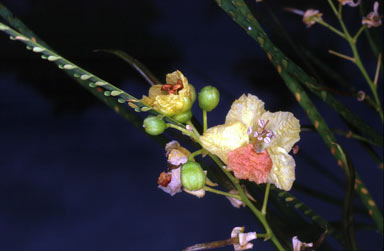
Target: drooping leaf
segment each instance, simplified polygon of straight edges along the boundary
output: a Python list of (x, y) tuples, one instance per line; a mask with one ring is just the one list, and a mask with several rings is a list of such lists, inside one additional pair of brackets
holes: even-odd
[(131, 66), (139, 72), (150, 85), (162, 84), (152, 73), (148, 68), (139, 61), (130, 55), (123, 51), (119, 50), (100, 49), (102, 50), (96, 50), (96, 52), (104, 52), (109, 53), (115, 55), (131, 65)]

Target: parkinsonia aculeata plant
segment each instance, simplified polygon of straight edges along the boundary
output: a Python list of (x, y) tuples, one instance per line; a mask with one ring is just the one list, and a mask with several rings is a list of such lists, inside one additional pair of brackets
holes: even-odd
[[(111, 51), (129, 62), (152, 84), (147, 95), (139, 99), (122, 90), (66, 59), (51, 49), (0, 3), (0, 14), (9, 24), (0, 23), (0, 30), (9, 35), (11, 39), (25, 43), (28, 49), (41, 55), (41, 58), (54, 63), (100, 99), (112, 107), (119, 113), (134, 123), (140, 120), (145, 132), (153, 136), (162, 135), (165, 130), (173, 129), (190, 138), (197, 150), (191, 152), (174, 139), (165, 145), (168, 169), (160, 173), (158, 180), (158, 187), (172, 196), (183, 191), (201, 199), (208, 192), (226, 197), (234, 207), (248, 207), (264, 228), (265, 232), (259, 233), (254, 232), (244, 233), (244, 227), (234, 227), (229, 239), (193, 245), (184, 250), (200, 250), (232, 245), (236, 251), (253, 248), (252, 239), (270, 240), (277, 250), (308, 250), (319, 247), (324, 241), (327, 234), (334, 236), (347, 249), (357, 249), (354, 233), (354, 227), (352, 207), (354, 191), (359, 195), (369, 214), (376, 224), (378, 232), (383, 233), (383, 217), (341, 145), (337, 143), (333, 133), (340, 133), (347, 137), (351, 137), (365, 143), (382, 147), (382, 136), (349, 110), (319, 83), (277, 49), (242, 0), (217, 0), (218, 5), (225, 11), (257, 41), (299, 103), (304, 108), (313, 124), (313, 129), (317, 130), (337, 160), (337, 164), (345, 171), (347, 181), (345, 199), (343, 205), (342, 234), (313, 210), (288, 192), (294, 187), (295, 175), (295, 161), (290, 152), (296, 153), (298, 149), (297, 143), (300, 139), (301, 126), (298, 119), (290, 112), (270, 112), (264, 109), (264, 102), (253, 94), (244, 94), (234, 101), (226, 116), (224, 124), (208, 127), (208, 113), (214, 111), (220, 100), (220, 92), (215, 86), (206, 86), (196, 94), (195, 88), (179, 70), (167, 74), (165, 83), (162, 83), (140, 63), (128, 55), (115, 51)], [(303, 16), (303, 22), (309, 27), (317, 23), (335, 33), (348, 42), (353, 55), (348, 56), (329, 49), (331, 54), (353, 62), (362, 74), (372, 92), (373, 100), (368, 94), (360, 93), (359, 99), (370, 99), (369, 104), (376, 110), (379, 117), (383, 120), (382, 106), (377, 90), (381, 59), (379, 53), (376, 73), (373, 79), (368, 73), (360, 58), (356, 45), (358, 39), (366, 29), (381, 26), (381, 18), (376, 1), (372, 12), (362, 18), (362, 26), (355, 35), (351, 35), (344, 22), (342, 12), (343, 6), (356, 7), (361, 1), (338, 0), (338, 9), (332, 0), (328, 0), (329, 5), (339, 21), (341, 30), (329, 25), (322, 17), (322, 13), (318, 10), (311, 9), (304, 11), (292, 8), (285, 9)], [(273, 220), (274, 211), (268, 210), (268, 200), (271, 196), (276, 206), (287, 214), (297, 216), (295, 210), (301, 211), (305, 217), (309, 217), (313, 223), (323, 228), (323, 232), (310, 243), (301, 242), (297, 237), (281, 233)], [(302, 86), (318, 95), (347, 121), (351, 125), (364, 131), (342, 132), (329, 129), (325, 121), (317, 111)], [(209, 156), (217, 165), (222, 175), (211, 174), (211, 169), (204, 170), (196, 157)], [(202, 112), (203, 129), (199, 131), (191, 109), (197, 99)], [(151, 113), (144, 120), (125, 111), (128, 107), (137, 112)], [(265, 197), (260, 203), (256, 202), (253, 195), (255, 185)], [(217, 183), (210, 180), (207, 176), (214, 177)], [(376, 157), (381, 166), (383, 161)], [(217, 189), (219, 183), (223, 188)]]

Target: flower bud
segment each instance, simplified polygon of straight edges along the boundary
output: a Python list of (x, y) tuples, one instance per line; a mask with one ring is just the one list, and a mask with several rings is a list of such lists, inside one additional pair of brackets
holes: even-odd
[(205, 173), (201, 167), (197, 162), (189, 161), (183, 165), (181, 171), (181, 181), (184, 188), (191, 191), (194, 191), (202, 189), (204, 187), (206, 178), (206, 174)]
[(218, 104), (220, 99), (220, 95), (218, 89), (212, 86), (206, 86), (199, 92), (198, 97), (199, 105), (201, 109), (208, 112), (213, 110)]
[(165, 128), (166, 130), (166, 125), (164, 121), (158, 117), (154, 116), (148, 116), (144, 121), (143, 126), (145, 129), (146, 133), (147, 133), (150, 135), (159, 135), (164, 132)]
[(189, 121), (192, 117), (192, 113), (190, 109), (189, 111), (179, 114), (176, 115), (172, 117), (172, 118), (181, 123), (185, 123)]

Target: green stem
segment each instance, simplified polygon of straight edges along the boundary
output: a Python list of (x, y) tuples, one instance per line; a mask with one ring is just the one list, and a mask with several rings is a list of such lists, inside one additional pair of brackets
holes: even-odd
[(363, 25), (358, 31), (353, 38), (353, 41), (356, 42), (361, 33), (368, 27), (365, 25)]
[(194, 160), (194, 156), (195, 158), (196, 156), (201, 154), (202, 153), (204, 149), (199, 149), (201, 150), (198, 150), (192, 153), (188, 156), (188, 160)]
[(360, 70), (367, 82), (372, 92), (377, 105), (377, 110), (379, 114), (382, 121), (384, 121), (384, 118), (380, 100), (377, 92), (377, 88), (376, 86), (369, 76), (360, 58), (359, 54), (357, 50), (356, 45), (352, 40), (352, 37), (349, 41), (355, 60), (355, 63)]
[(264, 199), (261, 212), (264, 215), (266, 215), (267, 204), (268, 202), (269, 193), (271, 184), (268, 182), (266, 186), (265, 192)]
[[(271, 240), (274, 244), (277, 249), (277, 250), (281, 251), (285, 250), (280, 243), (274, 234), (267, 221), (265, 215), (262, 214), (254, 205), (248, 198), (245, 192), (241, 186), (240, 187), (239, 181), (226, 170), (222, 169), (226, 175), (231, 181), (240, 194), (241, 199), (248, 207), (251, 211), (259, 220), (265, 229)], [(218, 157), (210, 153), (209, 154), (209, 155), (214, 161), (218, 166), (223, 167), (224, 165)]]
[(340, 31), (335, 28), (327, 23), (321, 19), (316, 18), (316, 20), (315, 18), (316, 22), (331, 30), (331, 31), (335, 33), (344, 39), (346, 39), (345, 35)]
[(229, 197), (231, 197), (241, 201), (242, 199), (240, 195), (233, 194), (226, 192), (225, 192), (215, 189), (212, 188), (207, 186), (203, 186), (205, 187), (203, 189), (210, 192), (217, 194), (222, 195)]
[(173, 124), (167, 123), (167, 128), (173, 128), (180, 131), (181, 133), (182, 131), (182, 134), (186, 135), (192, 138), (196, 141), (200, 140), (196, 137), (194, 133), (180, 126)]
[[(375, 85), (369, 76), (360, 58), (358, 51), (356, 47), (356, 40), (353, 38), (351, 36), (343, 21), (342, 16), (342, 6), (343, 5), (339, 4), (339, 12), (337, 11), (335, 6), (332, 1), (333, 0), (328, 0), (329, 3), (337, 18), (338, 19), (344, 33), (345, 38), (348, 42), (349, 43), (352, 50), (355, 61), (355, 63), (359, 69), (366, 80), (372, 92), (376, 102), (377, 106), (377, 110), (382, 121), (384, 121), (384, 117), (382, 109), (380, 100), (378, 95), (376, 86)], [(362, 30), (360, 29), (358, 33), (354, 36), (357, 37)]]
[(332, 1), (333, 0), (328, 0), (329, 3), (333, 11), (337, 18), (339, 15), (339, 14), (335, 6)]
[(198, 137), (200, 137), (200, 134), (196, 128), (191, 121), (188, 121), (187, 124), (188, 125), (192, 128), (192, 132)]
[(268, 233), (262, 234), (257, 234), (259, 233), (256, 234), (257, 238), (264, 238), (264, 239), (269, 237), (270, 235)]
[(203, 133), (206, 132), (207, 128), (207, 111), (203, 110)]

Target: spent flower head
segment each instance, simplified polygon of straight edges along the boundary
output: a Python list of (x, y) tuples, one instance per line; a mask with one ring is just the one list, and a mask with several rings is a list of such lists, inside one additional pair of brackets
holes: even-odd
[(158, 179), (158, 187), (164, 191), (164, 192), (168, 193), (172, 196), (182, 191), (181, 189), (182, 185), (181, 180), (181, 166), (188, 161), (188, 157), (190, 153), (188, 150), (180, 146), (180, 144), (176, 141), (170, 141), (165, 147), (166, 155), (168, 159), (168, 166), (170, 170), (167, 172), (162, 172)]
[(231, 238), (238, 238), (238, 243), (233, 244), (234, 248), (235, 251), (239, 251), (244, 250), (251, 249), (253, 248), (253, 244), (249, 242), (257, 238), (256, 232), (254, 232), (244, 233), (244, 227), (236, 227), (232, 230), (231, 234)]
[(379, 14), (378, 9), (379, 11), (379, 2), (377, 1), (376, 0), (373, 7), (373, 11), (369, 13), (366, 17), (363, 18), (362, 23), (363, 25), (367, 25), (368, 28), (374, 27), (378, 27), (381, 26), (382, 22), (381, 17)]
[(313, 9), (309, 9), (305, 11), (303, 15), (303, 22), (306, 24), (307, 28), (311, 27), (313, 25), (318, 21), (316, 20), (321, 20), (323, 14), (318, 10)]
[(322, 16), (323, 14), (317, 10), (313, 9), (308, 9), (305, 11), (293, 8), (285, 8), (285, 10), (301, 16), (303, 16), (303, 22), (307, 25), (307, 29), (308, 28), (315, 24), (318, 20), (322, 20)]
[(247, 95), (243, 94), (240, 98), (233, 103), (230, 110), (227, 114), (225, 124), (216, 126), (208, 129), (200, 138), (203, 147), (216, 155), (226, 164), (228, 169), (233, 171), (236, 177), (242, 179), (247, 179), (258, 184), (269, 182), (275, 184), (279, 189), (290, 190), (295, 179), (295, 162), (292, 156), (288, 153), (299, 139), (300, 127), (299, 121), (290, 112), (278, 112), (272, 113), (264, 110), (264, 102), (259, 99), (255, 96), (250, 94)]
[(341, 3), (343, 5), (347, 5), (351, 7), (356, 7), (360, 4), (360, 0), (357, 0), (355, 3), (355, 0), (338, 0), (340, 4)]
[(298, 236), (294, 236), (292, 239), (292, 244), (294, 251), (300, 251), (304, 250), (309, 247), (309, 248), (313, 247), (313, 243), (308, 243), (302, 242), (296, 237)]

